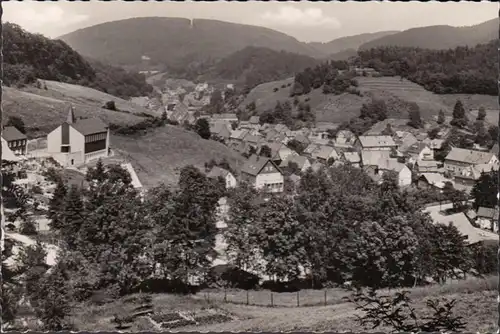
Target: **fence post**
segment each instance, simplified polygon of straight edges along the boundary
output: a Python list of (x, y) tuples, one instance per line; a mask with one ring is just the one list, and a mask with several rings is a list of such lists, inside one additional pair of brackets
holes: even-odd
[(301, 306), (300, 305), (299, 292), (299, 291), (297, 291), (297, 307)]
[(271, 307), (273, 307), (274, 306), (273, 293), (272, 291), (271, 293)]
[(249, 290), (246, 290), (246, 305), (249, 305)]
[(324, 292), (324, 304), (326, 307), (327, 303), (327, 289), (325, 289)]

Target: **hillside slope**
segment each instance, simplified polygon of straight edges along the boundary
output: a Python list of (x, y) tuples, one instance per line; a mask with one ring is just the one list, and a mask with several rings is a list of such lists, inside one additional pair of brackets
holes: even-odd
[(85, 59), (61, 40), (52, 40), (39, 34), (32, 34), (24, 30), (20, 26), (6, 22), (3, 26), (4, 85), (21, 87), (34, 82), (38, 79), (51, 80), (75, 84), (90, 87), (122, 97), (126, 97), (146, 95), (152, 91), (152, 87), (145, 82), (144, 76), (136, 73), (129, 73), (122, 69)]
[(356, 35), (343, 37), (335, 39), (329, 42), (324, 43), (318, 42), (312, 42), (308, 44), (314, 47), (323, 53), (328, 55), (332, 54), (337, 53), (351, 49), (357, 50), (360, 46), (371, 41), (387, 36), (398, 33), (400, 31), (383, 31), (381, 32), (371, 33), (367, 33)]
[(146, 134), (139, 137), (112, 136), (111, 142), (119, 157), (123, 158), (132, 164), (144, 186), (149, 188), (161, 182), (170, 185), (176, 185), (181, 168), (191, 164), (203, 170), (205, 162), (215, 159), (219, 161), (225, 157), (234, 170), (239, 170), (244, 158), (219, 142), (203, 139), (196, 134), (174, 126), (166, 126), (152, 130)]
[(363, 44), (358, 49), (365, 50), (372, 48), (383, 46), (395, 46), (414, 47), (432, 49), (440, 49), (438, 50), (453, 48), (460, 46), (474, 46), (481, 43), (487, 43), (494, 39), (498, 39), (498, 29), (499, 23), (498, 18), (496, 18), (477, 25), (464, 27), (455, 27), (443, 25), (409, 29), (399, 33), (393, 34), (376, 39)]
[[(28, 86), (22, 89), (3, 87), (2, 105), (5, 119), (13, 115), (21, 117), (28, 129), (28, 134), (33, 137), (45, 135), (66, 119), (69, 106), (74, 105), (76, 117), (99, 117), (108, 123), (114, 123), (122, 125), (135, 124), (145, 119), (138, 114), (149, 112), (133, 103), (99, 91), (91, 88), (75, 85), (52, 81), (42, 81), (48, 89), (40, 89), (33, 86)], [(125, 112), (118, 112), (101, 108), (108, 101), (114, 101), (117, 108)]]
[(142, 55), (149, 57), (152, 64), (161, 63), (176, 67), (195, 62), (202, 62), (223, 57), (249, 46), (266, 47), (278, 51), (282, 50), (299, 54), (314, 56), (318, 53), (316, 49), (285, 34), (267, 28), (212, 20), (200, 19), (191, 20), (183, 18), (153, 17), (145, 17), (122, 20), (105, 23), (78, 30), (60, 37), (64, 41), (83, 55), (110, 63), (122, 65), (131, 65), (140, 63)]

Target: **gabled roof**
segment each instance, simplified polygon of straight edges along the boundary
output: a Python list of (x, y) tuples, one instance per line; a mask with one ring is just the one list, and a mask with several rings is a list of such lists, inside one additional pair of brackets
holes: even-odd
[(290, 162), (295, 163), (297, 164), (298, 168), (302, 169), (308, 161), (307, 157), (302, 156), (298, 155), (289, 155), (286, 159), (281, 162), (280, 167), (287, 167)]
[(361, 162), (361, 158), (358, 152), (343, 152), (343, 153), (345, 160), (351, 163), (359, 163)]
[(309, 144), (310, 142), (310, 141), (304, 134), (300, 133), (298, 134), (294, 137), (294, 141), (295, 140), (301, 143), (305, 144)]
[(214, 119), (237, 119), (237, 115), (236, 114), (228, 113), (225, 113), (221, 114), (213, 114), (212, 117)]
[(477, 212), (477, 217), (484, 218), (493, 219), (497, 220), (499, 215), (498, 210), (496, 210), (493, 208), (479, 207), (478, 211)]
[(478, 151), (453, 147), (445, 159), (446, 160), (461, 162), (472, 164), (487, 164), (491, 159), (494, 155), (493, 153), (489, 152)]
[(318, 149), (313, 152), (314, 155), (318, 158), (320, 158), (326, 160), (329, 158), (332, 153), (334, 150), (336, 155), (336, 151), (334, 147), (324, 145), (320, 145)]
[(8, 142), (15, 140), (20, 140), (27, 139), (27, 136), (22, 133), (16, 128), (12, 126), (8, 126), (3, 129), (2, 132), (1, 136)]
[(248, 135), (244, 137), (244, 141), (248, 143), (255, 143), (257, 144), (262, 142), (265, 140), (262, 137), (254, 135)]
[(431, 160), (420, 160), (416, 162), (416, 165), (420, 166), (418, 167), (429, 168), (437, 168), (438, 165), (437, 161)]
[(258, 156), (257, 155), (253, 155), (249, 157), (245, 163), (242, 168), (242, 173), (245, 173), (253, 176), (257, 176), (262, 170), (267, 163), (269, 163), (273, 164), (276, 169), (281, 173), (283, 172), (280, 169), (270, 158)]
[(246, 136), (248, 135), (249, 131), (247, 130), (235, 130), (231, 132), (230, 138), (233, 139), (237, 139), (241, 140)]
[(378, 166), (379, 161), (383, 159), (389, 159), (390, 157), (390, 152), (388, 151), (366, 151), (362, 150), (361, 155), (363, 165), (368, 166), (372, 165), (373, 166)]
[(490, 151), (492, 153), (498, 156), (499, 154), (499, 144), (497, 143), (496, 142)]
[(251, 118), (250, 116), (249, 123), (252, 124), (259, 124), (260, 122), (260, 117), (258, 116), (252, 116)]
[(427, 138), (427, 139), (423, 141), (424, 143), (428, 144), (430, 148), (434, 150), (438, 150), (441, 149), (444, 143), (444, 139), (432, 139)]
[(312, 154), (314, 151), (318, 149), (319, 145), (317, 144), (312, 143), (310, 144), (304, 149), (304, 153), (308, 154)]
[(453, 184), (455, 183), (451, 180), (446, 178), (442, 175), (438, 173), (423, 173), (420, 178), (422, 178), (426, 180), (428, 184), (432, 185), (440, 189), (444, 188), (446, 183), (449, 182)]
[(213, 134), (219, 134), (225, 129), (230, 132), (230, 130), (227, 124), (227, 123), (216, 122), (212, 124), (210, 124), (210, 132)]
[(87, 119), (80, 119), (78, 120), (74, 123), (69, 126), (71, 126), (83, 135), (85, 136), (98, 133), (107, 132), (108, 126), (99, 118), (91, 118)]
[(288, 127), (286, 125), (282, 124), (275, 124), (277, 125), (273, 128), (277, 131), (281, 133), (283, 132), (287, 132), (290, 131)]
[[(416, 142), (407, 148), (406, 153), (411, 154), (420, 154), (426, 147), (430, 149), (427, 144), (426, 144), (422, 142)], [(401, 151), (401, 148), (400, 151), (403, 152), (405, 151)]]
[(226, 178), (229, 173), (230, 175), (230, 172), (224, 169), (217, 166), (214, 166), (211, 170), (207, 175), (207, 177), (212, 178), (217, 178), (219, 177)]
[(359, 136), (358, 138), (362, 146), (362, 147), (366, 148), (377, 147), (394, 147), (398, 145), (396, 144), (391, 136)]

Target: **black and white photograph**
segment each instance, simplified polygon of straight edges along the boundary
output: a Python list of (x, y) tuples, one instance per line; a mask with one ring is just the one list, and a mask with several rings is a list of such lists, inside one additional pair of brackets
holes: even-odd
[(498, 333), (500, 304), (499, 265), (499, 205), (500, 201), (499, 118), (499, 4), (492, 2), (459, 2), (157, 1), (0, 1), (2, 47), (1, 123), (2, 331), (171, 332), (445, 332)]

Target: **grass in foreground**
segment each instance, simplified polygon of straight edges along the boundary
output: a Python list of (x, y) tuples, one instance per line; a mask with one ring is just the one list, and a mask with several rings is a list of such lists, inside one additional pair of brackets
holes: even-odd
[[(276, 294), (275, 300), (281, 300), (283, 304), (290, 307), (278, 307), (248, 306), (240, 304), (225, 303), (214, 298), (209, 301), (205, 300), (205, 291), (193, 296), (176, 296), (168, 294), (158, 294), (153, 296), (154, 313), (166, 314), (175, 311), (184, 311), (194, 317), (204, 314), (214, 314), (229, 315), (233, 320), (214, 324), (192, 325), (172, 329), (172, 331), (316, 331), (368, 331), (357, 323), (356, 316), (360, 314), (355, 309), (353, 304), (341, 301), (341, 297), (349, 295), (349, 293), (338, 290), (336, 297), (332, 299), (332, 304), (325, 306), (291, 307), (296, 301), (296, 294)], [(457, 304), (454, 311), (456, 315), (462, 316), (467, 323), (467, 331), (491, 331), (495, 329), (497, 316), (496, 291), (498, 277), (490, 277), (486, 279), (470, 279), (437, 286), (419, 287), (410, 289), (410, 295), (418, 315), (426, 315), (425, 301), (429, 298), (457, 299)], [(85, 304), (75, 310), (72, 320), (79, 330), (115, 330), (111, 320), (116, 312), (133, 309), (136, 305), (124, 301), (131, 298), (126, 297), (112, 303), (101, 306)], [(146, 318), (140, 318), (126, 331), (149, 330), (161, 330)], [(255, 291), (253, 301), (264, 300), (269, 296), (269, 291)], [(302, 296), (311, 296), (309, 300), (311, 302), (315, 293), (311, 291), (301, 291)], [(381, 295), (388, 293), (394, 293), (400, 289), (380, 290)], [(378, 328), (371, 332), (387, 331), (387, 328)], [(217, 296), (213, 290), (210, 295)], [(219, 297), (224, 292), (218, 292)]]

